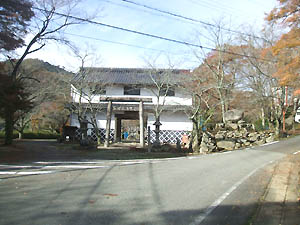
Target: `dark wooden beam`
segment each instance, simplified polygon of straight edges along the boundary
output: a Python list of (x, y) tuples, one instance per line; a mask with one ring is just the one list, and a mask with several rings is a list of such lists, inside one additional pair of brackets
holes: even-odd
[(152, 98), (136, 97), (129, 97), (126, 96), (122, 97), (100, 97), (100, 101), (106, 101), (123, 102), (141, 102), (139, 101), (146, 102), (152, 102)]

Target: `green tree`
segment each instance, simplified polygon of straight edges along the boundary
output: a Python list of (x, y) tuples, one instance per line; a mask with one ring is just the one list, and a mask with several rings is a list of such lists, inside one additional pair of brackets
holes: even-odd
[(5, 144), (8, 145), (12, 143), (13, 135), (13, 127), (15, 122), (18, 118), (17, 117), (18, 114), (15, 112), (22, 111), (27, 111), (31, 109), (32, 105), (29, 93), (26, 92), (21, 81), (22, 80), (15, 80), (13, 81), (11, 77), (6, 75), (0, 74), (0, 117), (5, 118)]

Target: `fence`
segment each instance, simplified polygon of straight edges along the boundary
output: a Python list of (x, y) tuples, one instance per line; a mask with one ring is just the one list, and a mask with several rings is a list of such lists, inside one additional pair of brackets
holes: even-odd
[[(166, 143), (175, 144), (179, 139), (181, 143), (182, 141), (182, 136), (185, 134), (189, 135), (190, 133), (190, 131), (178, 130), (161, 130), (160, 133), (159, 139), (161, 143)], [(90, 135), (88, 135), (88, 138), (92, 141), (97, 141), (97, 137), (95, 132), (93, 128), (89, 128), (89, 131)], [(106, 129), (104, 129), (100, 128), (99, 130), (102, 143), (105, 139), (105, 135)], [(155, 138), (155, 134), (154, 130), (151, 130), (150, 132), (150, 136), (151, 142), (154, 142)], [(110, 141), (114, 142), (114, 129), (111, 129), (110, 132)], [(78, 140), (80, 139), (80, 131), (78, 128), (75, 133), (77, 141)], [(146, 139), (148, 136), (146, 131), (145, 136)]]

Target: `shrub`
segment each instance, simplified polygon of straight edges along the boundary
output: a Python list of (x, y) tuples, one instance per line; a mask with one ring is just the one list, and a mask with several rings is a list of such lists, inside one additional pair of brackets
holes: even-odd
[[(58, 134), (49, 132), (33, 132), (25, 131), (23, 135), (23, 139), (56, 139), (60, 136)], [(18, 137), (18, 133), (15, 131), (14, 130), (13, 137), (15, 139), (19, 138)], [(4, 138), (5, 134), (4, 131), (1, 131), (0, 134), (0, 138)]]
[(262, 121), (263, 120), (259, 119), (254, 122), (255, 130), (258, 131), (268, 130), (269, 128), (269, 122), (266, 118), (265, 121), (265, 127), (263, 127), (262, 122)]

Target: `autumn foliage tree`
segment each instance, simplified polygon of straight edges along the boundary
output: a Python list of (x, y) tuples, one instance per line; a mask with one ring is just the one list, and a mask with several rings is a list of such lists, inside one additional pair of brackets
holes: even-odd
[(193, 104), (188, 108), (185, 111), (189, 118), (193, 122), (192, 141), (192, 147), (193, 151), (200, 151), (201, 138), (204, 129), (207, 124), (215, 113), (217, 104), (215, 95), (215, 91), (212, 85), (210, 85), (210, 78), (207, 74), (203, 74), (201, 68), (196, 68), (191, 74), (191, 78), (186, 80), (182, 85), (182, 89), (186, 91), (192, 98)]
[(222, 122), (225, 123), (225, 113), (228, 109), (232, 96), (232, 91), (235, 85), (237, 69), (239, 65), (239, 55), (234, 54), (230, 54), (230, 52), (236, 52), (236, 46), (224, 44), (225, 45), (218, 45), (215, 51), (208, 53), (204, 59), (202, 64), (196, 69), (196, 73), (201, 74), (203, 80), (205, 78), (206, 87), (213, 90), (212, 95), (218, 103), (221, 113), (222, 118)]
[[(295, 90), (294, 94), (295, 93), (299, 92), (300, 78), (300, 14), (300, 0), (278, 0), (279, 6), (275, 8), (270, 12), (266, 18), (269, 23), (273, 23), (281, 25), (285, 33), (281, 37), (272, 48), (273, 55), (277, 57), (277, 70), (273, 75), (278, 78), (282, 87), (287, 86), (281, 90), (285, 90), (287, 93), (287, 87)], [(283, 115), (283, 129), (285, 132), (285, 115), (288, 107), (287, 100), (287, 94), (285, 94), (285, 103), (282, 109)], [(292, 116), (296, 113), (294, 109)]]
[(70, 116), (70, 112), (66, 108), (66, 99), (62, 99), (60, 95), (59, 98), (54, 101), (50, 102), (44, 102), (39, 109), (38, 113), (36, 114), (38, 118), (42, 119), (42, 124), (43, 128), (51, 131), (52, 132), (60, 133), (62, 128), (67, 124)]
[(268, 15), (266, 19), (271, 23), (276, 23), (282, 25), (283, 29), (287, 29), (287, 32), (281, 36), (281, 37), (273, 47), (272, 50), (274, 55), (278, 56), (277, 71), (274, 75), (278, 77), (282, 85), (292, 86), (299, 85), (300, 81), (300, 53), (299, 55), (300, 49), (300, 0), (278, 0), (279, 4), (279, 8), (274, 8)]
[[(14, 127), (19, 133), (19, 138), (21, 138), (24, 130), (32, 120), (39, 121), (38, 126), (40, 128), (46, 129), (55, 132), (55, 131), (59, 132), (60, 128), (64, 126), (68, 118), (69, 114), (67, 110), (64, 107), (69, 100), (70, 89), (67, 84), (70, 74), (65, 71), (56, 70), (55, 66), (48, 68), (46, 62), (39, 65), (37, 60), (25, 60), (21, 68), (24, 86), (26, 90), (30, 93), (30, 97), (33, 102), (33, 108), (29, 111), (18, 111), (19, 118), (16, 122)], [(39, 117), (39, 120), (35, 119)]]

